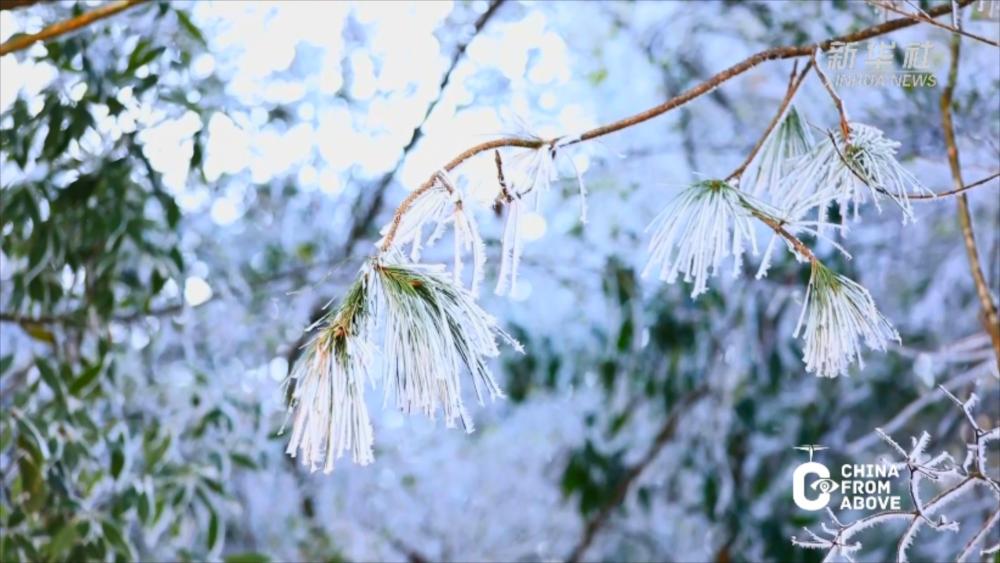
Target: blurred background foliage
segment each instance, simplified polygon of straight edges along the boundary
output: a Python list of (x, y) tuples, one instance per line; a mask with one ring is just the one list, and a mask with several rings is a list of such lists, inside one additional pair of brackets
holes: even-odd
[[(787, 68), (778, 64), (756, 71), (665, 117), (575, 154), (592, 192), (591, 223), (580, 228), (573, 180), (544, 209), (540, 232), (525, 255), (526, 289), (509, 301), (488, 297), (484, 303), (526, 347), (525, 355), (503, 354), (498, 367), (509, 400), (477, 410), (481, 429), (470, 437), (391, 413), (377, 415), (376, 465), (364, 469), (342, 464), (332, 476), (310, 476), (282, 455), (284, 407), (279, 385), (305, 339), (302, 331), (344, 287), (404, 191), (464, 146), (506, 130), (509, 112), (557, 132), (577, 130), (643, 109), (766, 46), (811, 42), (885, 19), (864, 3), (721, 3), (689, 9), (666, 3), (438, 3), (423, 5), (288, 5), (155, 1), (1, 60), (5, 84), (0, 129), (0, 346), (2, 560), (490, 560), (583, 558), (625, 560), (818, 560), (820, 554), (793, 548), (788, 538), (817, 519), (791, 505), (789, 472), (801, 459), (792, 446), (816, 442), (831, 447), (828, 464), (872, 459), (887, 452), (871, 435), (880, 424), (898, 437), (932, 430), (936, 448), (962, 455), (961, 413), (934, 396), (934, 384), (985, 396), (987, 427), (998, 423), (996, 364), (984, 339), (951, 201), (925, 205), (903, 239), (895, 212), (868, 214), (849, 240), (852, 262), (821, 246), (824, 261), (867, 285), (903, 334), (904, 346), (869, 360), (853, 377), (820, 381), (802, 370), (800, 344), (790, 337), (808, 271), (785, 256), (764, 281), (717, 279), (712, 292), (693, 302), (685, 288), (641, 280), (643, 229), (673, 187), (732, 166), (754, 141), (783, 93)], [(875, 123), (903, 142), (902, 156), (935, 190), (950, 185), (938, 126), (937, 89), (884, 89), (846, 91), (852, 114)], [(964, 163), (972, 180), (996, 169), (1000, 122), (995, 49), (971, 46), (955, 101)], [(60, 2), (2, 11), (2, 38), (84, 13), (91, 3)], [(971, 198), (990, 281), (1000, 280), (995, 187)], [(960, 548), (990, 505), (979, 498), (952, 517), (973, 522), (956, 535), (925, 533), (913, 553), (931, 561)], [(895, 540), (892, 529), (871, 531), (864, 558), (890, 558)], [(814, 83), (799, 102), (819, 124), (835, 115)], [(493, 275), (501, 219), (485, 209)], [(944, 43), (948, 33), (923, 27), (899, 38)], [(460, 179), (471, 186), (495, 180), (486, 163)], [(939, 77), (947, 65), (943, 47), (936, 60)]]

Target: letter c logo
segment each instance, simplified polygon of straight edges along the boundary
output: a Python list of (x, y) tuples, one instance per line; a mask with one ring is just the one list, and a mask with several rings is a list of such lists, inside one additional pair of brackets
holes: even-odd
[(793, 471), (793, 499), (796, 505), (803, 510), (812, 511), (820, 510), (826, 507), (830, 501), (831, 496), (827, 489), (832, 490), (835, 488), (823, 487), (819, 488), (822, 492), (814, 499), (807, 498), (805, 493), (806, 483), (806, 476), (811, 475), (815, 475), (824, 480), (829, 480), (830, 476), (830, 470), (824, 465), (817, 462), (810, 461), (800, 465)]

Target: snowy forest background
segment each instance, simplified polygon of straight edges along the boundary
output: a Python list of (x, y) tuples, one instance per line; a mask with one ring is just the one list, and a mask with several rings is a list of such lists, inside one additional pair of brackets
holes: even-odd
[[(777, 257), (768, 278), (719, 276), (697, 301), (688, 286), (641, 278), (649, 223), (678, 188), (737, 166), (773, 116), (785, 92), (791, 61), (768, 61), (677, 110), (572, 151), (589, 190), (589, 222), (581, 226), (576, 180), (569, 171), (527, 225), (519, 289), (507, 299), (485, 292), (481, 302), (525, 348), (523, 356), (506, 349), (493, 370), (509, 398), (470, 410), (478, 429), (470, 434), (388, 409), (370, 392), (377, 462), (364, 468), (342, 460), (331, 475), (311, 474), (284, 454), (286, 402), (281, 386), (304, 341), (303, 331), (330, 300), (341, 296), (400, 200), (442, 164), (472, 144), (525, 129), (542, 137), (573, 133), (650, 108), (765, 47), (811, 43), (897, 17), (863, 2), (508, 2), (371, 3), (148, 2), (59, 38), (0, 58), (0, 234), (0, 406), (0, 519), (3, 560), (117, 559), (258, 561), (541, 560), (817, 561), (824, 553), (791, 545), (805, 525), (816, 530), (826, 514), (801, 511), (791, 501), (791, 472), (806, 456), (793, 446), (821, 443), (828, 464), (873, 462), (893, 453), (873, 431), (879, 426), (902, 443), (926, 430), (933, 437), (928, 452), (946, 451), (961, 461), (970, 438), (963, 413), (938, 388), (982, 398), (976, 416), (986, 430), (1000, 424), (997, 360), (983, 324), (953, 199), (914, 203), (916, 224), (902, 225), (898, 208), (866, 209), (845, 240), (853, 260), (820, 243), (824, 259), (865, 286), (902, 336), (902, 345), (867, 355), (849, 377), (819, 378), (803, 370), (801, 341), (791, 338), (809, 271), (786, 253)], [(929, 41), (936, 87), (860, 86), (840, 89), (853, 119), (877, 126), (902, 144), (898, 159), (934, 192), (952, 189), (938, 105), (949, 64), (950, 31), (923, 23), (880, 38), (897, 46)], [(970, 183), (1000, 168), (1000, 65), (996, 47), (965, 38), (953, 107), (963, 173)], [(922, 529), (909, 553), (912, 560), (953, 559), (998, 506), (984, 491), (949, 507), (959, 531)], [(997, 179), (967, 192), (985, 275), (996, 300), (1000, 281), (1000, 200)], [(0, 42), (96, 7), (91, 2), (60, 2), (0, 11)], [(836, 123), (837, 111), (814, 75), (795, 98), (798, 110), (823, 127)], [(903, 527), (889, 524), (864, 531), (860, 560), (892, 560)], [(502, 216), (479, 214), (489, 253), (487, 279), (495, 279)], [(459, 179), (473, 187), (497, 181), (491, 157), (462, 167)], [(965, 29), (996, 40), (999, 24), (965, 10)], [(447, 250), (431, 248), (424, 261), (449, 261)], [(987, 455), (995, 472), (1000, 456), (995, 441)]]

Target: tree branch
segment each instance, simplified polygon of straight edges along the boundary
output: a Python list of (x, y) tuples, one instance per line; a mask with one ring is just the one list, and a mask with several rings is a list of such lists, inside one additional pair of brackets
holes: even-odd
[[(817, 51), (814, 51), (811, 56), (818, 75), (822, 84), (832, 99), (838, 111), (840, 119), (840, 126), (844, 141), (846, 145), (850, 143), (850, 122), (847, 114), (846, 107), (842, 99), (838, 94), (822, 69), (817, 57)], [(836, 147), (835, 141), (833, 146)]]
[(53, 24), (34, 34), (16, 35), (0, 46), (0, 56), (22, 50), (40, 41), (46, 41), (80, 29), (94, 22), (111, 16), (141, 3), (146, 0), (121, 0), (116, 2), (106, 4), (98, 8), (67, 20)]
[[(818, 50), (825, 50), (835, 43), (852, 43), (883, 35), (919, 23), (910, 18), (900, 18), (810, 45), (774, 47), (760, 52), (714, 75), (705, 81), (658, 105), (639, 113), (585, 132), (567, 145), (590, 140), (622, 130), (654, 118), (714, 90), (722, 84), (766, 61), (811, 56)], [(480, 153), (506, 147), (538, 148), (555, 142), (559, 139), (502, 138), (475, 145), (465, 150), (442, 167), (446, 171), (451, 171), (470, 158)], [(395, 237), (402, 217), (419, 197), (434, 186), (436, 172), (403, 200), (397, 209), (380, 250), (384, 252), (390, 248)], [(965, 7), (975, 0), (959, 0), (953, 3), (944, 3), (927, 11), (930, 16), (935, 17), (950, 13), (954, 6)]]
[[(996, 356), (998, 369), (1000, 369), (1000, 320), (981, 266), (972, 223), (967, 196), (963, 193), (958, 196), (958, 215), (971, 272), (982, 312), (982, 320), (986, 332), (990, 335)], [(947, 155), (956, 192), (964, 187), (951, 110), (952, 98), (957, 79), (961, 37), (955, 33), (950, 44), (952, 57), (948, 75), (948, 80), (940, 99), (942, 128), (947, 149)]]
[(909, 195), (909, 200), (935, 200), (939, 198), (960, 194), (966, 191), (987, 183), (999, 177), (1000, 177), (1000, 171), (970, 184), (966, 184), (958, 188), (934, 194), (917, 194)]
[[(404, 147), (400, 156), (392, 170), (386, 173), (376, 182), (370, 202), (350, 230), (344, 246), (335, 262), (346, 261), (351, 255), (356, 245), (375, 220), (383, 206), (385, 193), (405, 161), (423, 135), (423, 130), (428, 119), (441, 100), (453, 74), (469, 45), (484, 28), (505, 0), (494, 0), (487, 9), (475, 22), (473, 32), (467, 40), (458, 45), (449, 66), (442, 77), (437, 95), (429, 104), (422, 119), (414, 129), (410, 139)], [(290, 370), (298, 357), (301, 349), (311, 336), (310, 332), (304, 332), (288, 351), (288, 364)], [(324, 299), (313, 308), (308, 326), (312, 328), (321, 318), (325, 311), (325, 306), (329, 300)]]
[[(1000, 43), (994, 40), (978, 35), (970, 33), (955, 27), (940, 23), (920, 11), (916, 13), (910, 13), (895, 7), (891, 1), (876, 1), (875, 5), (891, 12), (946, 30), (959, 34), (995, 47), (1000, 47)], [(920, 8), (915, 6), (918, 10)]]
[(994, 511), (991, 517), (986, 520), (980, 529), (968, 542), (963, 550), (956, 559), (956, 563), (963, 563), (969, 559), (972, 555), (975, 547), (985, 540), (989, 532), (1000, 520), (1000, 509)]
[(376, 183), (372, 192), (371, 201), (352, 228), (342, 253), (345, 256), (349, 256), (354, 247), (377, 217), (383, 206), (385, 193), (406, 159), (424, 134), (424, 126), (443, 96), (445, 90), (451, 80), (452, 76), (469, 45), (485, 26), (505, 0), (493, 0), (487, 9), (475, 22), (472, 35), (465, 41), (459, 44), (453, 54), (448, 68), (440, 80), (438, 95), (430, 102), (421, 120), (411, 133), (411, 138), (403, 148), (401, 155), (392, 170), (383, 175)]
[[(913, 479), (919, 474), (928, 475), (935, 480), (945, 473), (955, 474), (956, 468), (943, 469), (934, 466), (951, 458), (944, 454), (926, 462), (920, 461), (926, 441), (916, 441), (913, 450), (908, 453), (884, 432), (877, 430), (881, 438), (903, 456), (903, 461), (910, 470), (910, 490), (913, 506), (909, 511), (891, 510), (868, 515), (848, 525), (842, 524), (831, 509), (826, 509), (836, 530), (830, 530), (824, 523), (823, 528), (829, 534), (829, 538), (822, 537), (805, 527), (811, 539), (801, 540), (793, 536), (792, 543), (797, 546), (812, 549), (828, 550), (823, 560), (828, 561), (839, 555), (847, 556), (863, 547), (859, 542), (850, 543), (853, 536), (871, 527), (891, 520), (902, 519), (907, 520), (907, 525), (896, 546), (896, 561), (906, 562), (906, 551), (910, 546), (921, 526), (926, 523), (937, 529), (957, 529), (956, 519), (935, 522), (929, 518), (939, 510), (975, 486), (980, 485), (987, 487), (996, 499), (1000, 499), (1000, 486), (985, 473), (983, 458), (987, 440), (995, 439), (996, 428), (985, 432), (970, 411), (977, 400), (974, 395), (964, 403), (956, 398), (943, 386), (938, 387), (962, 409), (975, 434), (975, 442), (968, 445), (977, 451), (975, 466), (968, 470), (958, 483), (940, 492), (926, 503), (921, 503), (917, 495), (916, 484)], [(974, 547), (995, 523), (997, 517), (995, 513), (989, 517), (975, 537), (964, 547), (959, 559)]]

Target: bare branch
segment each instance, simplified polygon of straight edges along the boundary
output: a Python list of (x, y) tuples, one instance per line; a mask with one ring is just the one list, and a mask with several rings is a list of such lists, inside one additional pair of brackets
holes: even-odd
[[(839, 555), (850, 558), (850, 553), (861, 548), (860, 542), (850, 543), (854, 535), (870, 527), (892, 520), (905, 519), (908, 523), (897, 544), (896, 551), (896, 560), (901, 563), (907, 560), (906, 552), (912, 544), (921, 526), (926, 523), (934, 530), (958, 531), (958, 522), (943, 515), (936, 520), (931, 518), (947, 505), (978, 485), (988, 488), (996, 500), (1000, 503), (1000, 485), (986, 474), (984, 459), (985, 446), (997, 429), (985, 432), (976, 421), (971, 411), (978, 401), (975, 395), (963, 402), (941, 386), (946, 395), (962, 409), (975, 432), (975, 443), (969, 446), (976, 451), (976, 467), (964, 475), (959, 482), (941, 491), (925, 504), (920, 498), (918, 486), (920, 478), (926, 477), (935, 481), (946, 475), (961, 475), (953, 459), (946, 452), (931, 459), (924, 451), (929, 441), (929, 436), (925, 431), (919, 439), (914, 439), (912, 449), (908, 452), (879, 428), (875, 432), (904, 458), (902, 463), (910, 470), (909, 491), (913, 508), (908, 511), (890, 510), (869, 515), (845, 526), (829, 511), (835, 529), (822, 526), (830, 538), (823, 538), (806, 528), (812, 539), (803, 541), (793, 536), (792, 543), (798, 547), (829, 550), (823, 561), (830, 561)], [(989, 517), (980, 530), (969, 542), (958, 557), (959, 562), (965, 560), (997, 522), (999, 509)]]
[[(971, 271), (982, 313), (982, 322), (993, 343), (998, 369), (1000, 369), (1000, 320), (996, 305), (993, 301), (988, 284), (982, 269), (973, 229), (968, 200), (964, 193), (958, 196), (958, 215)], [(952, 36), (951, 47), (952, 58), (947, 82), (940, 99), (942, 127), (955, 190), (963, 188), (964, 184), (961, 174), (961, 169), (951, 110), (952, 99), (957, 79), (961, 37), (957, 34)]]
[(960, 28), (943, 24), (929, 17), (918, 7), (913, 6), (919, 11), (915, 13), (907, 12), (896, 7), (889, 1), (874, 1), (875, 5), (892, 12), (943, 29), (956, 33), (977, 41), (996, 47), (1000, 47), (1000, 43), (994, 40), (962, 30)]
[(962, 563), (968, 560), (972, 554), (975, 547), (984, 541), (990, 531), (1000, 520), (1000, 509), (994, 511), (991, 517), (986, 520), (980, 529), (968, 542), (963, 550), (956, 559), (957, 563)]
[[(619, 131), (652, 119), (714, 90), (723, 83), (750, 70), (759, 64), (771, 60), (790, 59), (814, 55), (817, 50), (825, 50), (835, 43), (853, 43), (886, 34), (896, 30), (914, 25), (918, 22), (908, 18), (900, 18), (866, 28), (853, 33), (833, 38), (812, 45), (775, 47), (760, 52), (714, 75), (710, 78), (663, 103), (631, 116), (584, 132), (570, 144), (587, 141)], [(558, 139), (502, 138), (472, 146), (455, 157), (442, 168), (446, 171), (452, 171), (465, 161), (483, 152), (506, 147), (516, 147), (536, 149), (551, 143)], [(402, 218), (421, 194), (432, 188), (436, 178), (436, 173), (406, 197), (397, 209), (380, 249), (383, 253), (391, 247)], [(950, 13), (953, 8), (952, 2), (934, 7), (927, 12), (934, 17)], [(960, 0), (954, 4), (962, 8), (975, 0)], [(788, 237), (775, 229), (782, 236)]]
[[(817, 56), (818, 50), (812, 53), (812, 61), (822, 84), (833, 100), (840, 117), (840, 126), (845, 144), (850, 144), (850, 129), (849, 120), (844, 102), (833, 87), (818, 61)], [(835, 141), (833, 146), (836, 147)]]
[(1000, 177), (1000, 172), (996, 172), (989, 176), (972, 183), (944, 192), (932, 194), (913, 194), (909, 195), (909, 200), (934, 200), (945, 197), (960, 194), (979, 186), (987, 183), (999, 177)]

